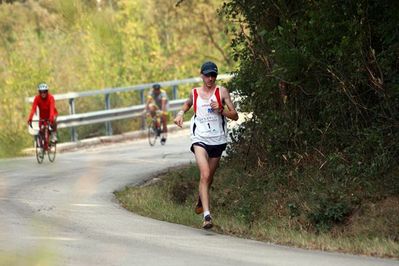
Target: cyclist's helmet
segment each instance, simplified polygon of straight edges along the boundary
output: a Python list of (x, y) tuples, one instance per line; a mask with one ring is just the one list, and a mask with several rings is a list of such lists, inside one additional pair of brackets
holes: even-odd
[(161, 87), (161, 85), (159, 84), (155, 84), (151, 87), (154, 89), (159, 90)]
[(45, 83), (40, 83), (37, 87), (38, 91), (48, 91), (48, 85)]

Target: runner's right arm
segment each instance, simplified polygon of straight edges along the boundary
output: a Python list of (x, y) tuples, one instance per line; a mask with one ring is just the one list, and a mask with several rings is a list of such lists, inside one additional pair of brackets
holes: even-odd
[(193, 96), (191, 91), (190, 94), (188, 98), (184, 104), (183, 104), (182, 108), (177, 114), (174, 120), (174, 122), (177, 126), (182, 127), (183, 123), (183, 121), (184, 113), (188, 111), (191, 107), (193, 104)]

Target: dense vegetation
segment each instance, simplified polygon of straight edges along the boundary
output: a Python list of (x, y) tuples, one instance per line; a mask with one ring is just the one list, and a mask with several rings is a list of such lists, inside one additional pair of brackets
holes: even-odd
[[(233, 57), (240, 62), (236, 77), (230, 85), (243, 97), (242, 110), (254, 113), (253, 117), (237, 133), (231, 151), (231, 161), (246, 159), (244, 167), (248, 177), (243, 186), (252, 191), (247, 197), (254, 206), (246, 207), (249, 221), (258, 219), (251, 214), (263, 207), (258, 195), (270, 205), (275, 205), (265, 217), (275, 217), (278, 208), (299, 227), (317, 231), (327, 231), (351, 221), (354, 217), (370, 211), (370, 206), (383, 206), (391, 201), (399, 203), (399, 27), (399, 2), (386, 0), (337, 1), (333, 0), (311, 1), (278, 1), (232, 0), (225, 4), (222, 11), (232, 24), (230, 30), (235, 36), (233, 43)], [(386, 213), (391, 232), (386, 232), (385, 237), (399, 241), (398, 220)]]
[[(28, 0), (14, 1), (0, 1), (0, 89), (2, 97), (0, 104), (0, 157), (14, 155), (23, 148), (31, 145), (31, 136), (27, 134), (26, 119), (30, 106), (25, 101), (25, 97), (36, 95), (36, 85), (43, 81), (48, 83), (52, 93), (62, 93), (131, 85), (150, 82), (198, 76), (200, 64), (204, 61), (210, 59), (220, 62), (220, 67), (223, 72), (231, 68), (232, 61), (229, 56), (228, 47), (230, 41), (225, 33), (224, 24), (216, 13), (221, 1), (184, 1), (177, 5), (177, 1), (170, 0), (166, 1), (144, 0), (133, 1), (123, 0), (87, 0), (77, 1), (49, 0)], [(104, 98), (78, 99), (76, 108), (78, 113), (103, 109)], [(111, 97), (112, 106), (127, 106), (139, 103), (139, 96), (127, 93)], [(79, 139), (104, 133), (104, 125), (98, 125), (78, 128)], [(113, 122), (114, 133), (133, 129), (135, 125), (132, 121)], [(61, 114), (68, 114), (68, 103), (60, 100), (57, 104)], [(68, 130), (60, 130), (62, 142), (70, 139)]]

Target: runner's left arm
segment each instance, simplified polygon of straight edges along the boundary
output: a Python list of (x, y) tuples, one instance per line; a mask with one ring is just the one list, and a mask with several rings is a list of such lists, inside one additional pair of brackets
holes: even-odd
[(224, 102), (227, 107), (222, 109), (221, 114), (226, 117), (235, 121), (239, 120), (238, 119), (238, 115), (237, 111), (236, 111), (233, 103), (232, 102), (231, 97), (229, 92), (226, 88), (222, 87), (221, 92), (222, 102)]

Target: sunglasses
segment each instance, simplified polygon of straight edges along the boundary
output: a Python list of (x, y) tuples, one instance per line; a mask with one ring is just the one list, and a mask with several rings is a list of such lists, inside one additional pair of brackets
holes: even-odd
[(49, 92), (47, 91), (39, 91), (40, 94), (47, 94)]

